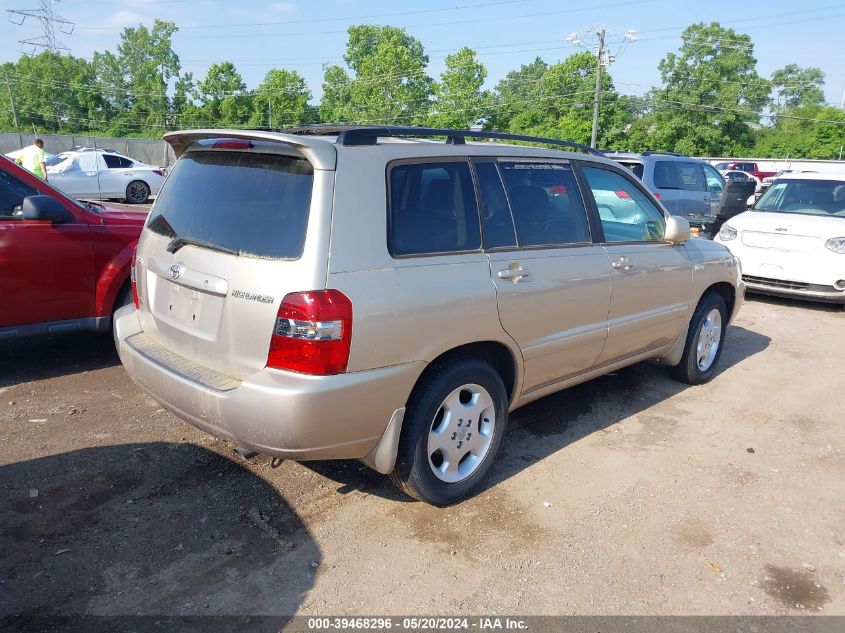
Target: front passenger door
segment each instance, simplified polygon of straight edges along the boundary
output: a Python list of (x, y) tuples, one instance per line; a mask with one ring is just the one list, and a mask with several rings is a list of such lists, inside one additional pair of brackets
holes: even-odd
[(692, 268), (684, 246), (664, 241), (665, 215), (647, 194), (627, 175), (609, 166), (582, 163), (582, 171), (596, 205), (610, 207), (610, 212), (601, 215), (604, 248), (612, 270), (608, 338), (598, 364), (605, 364), (670, 345), (680, 335), (690, 318), (690, 296), (692, 280)]

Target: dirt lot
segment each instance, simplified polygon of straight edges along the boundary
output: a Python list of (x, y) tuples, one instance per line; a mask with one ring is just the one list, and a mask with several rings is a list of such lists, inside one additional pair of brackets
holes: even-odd
[(170, 415), (132, 385), (116, 359), (110, 339), (94, 337), (33, 342), (0, 349), (0, 526), (0, 615), (18, 613), (161, 614), (679, 614), (845, 614), (845, 438), (842, 352), (845, 348), (845, 313), (826, 307), (759, 299), (750, 301), (729, 332), (720, 375), (706, 387), (688, 388), (669, 380), (663, 368), (648, 362), (540, 401), (515, 413), (503, 456), (487, 489), (474, 500), (444, 510), (406, 501), (384, 479), (357, 463), (272, 464), (264, 457), (244, 463), (229, 447)]

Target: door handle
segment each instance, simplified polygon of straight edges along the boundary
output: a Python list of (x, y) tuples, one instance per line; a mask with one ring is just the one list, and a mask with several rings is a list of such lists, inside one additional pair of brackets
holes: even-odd
[(611, 265), (614, 270), (627, 271), (632, 270), (633, 266), (629, 261), (629, 259), (625, 256), (621, 256), (618, 260), (611, 263)]
[(521, 267), (509, 268), (499, 271), (497, 275), (500, 279), (509, 280), (515, 283), (519, 281), (523, 278), (529, 275), (529, 271), (526, 269)]

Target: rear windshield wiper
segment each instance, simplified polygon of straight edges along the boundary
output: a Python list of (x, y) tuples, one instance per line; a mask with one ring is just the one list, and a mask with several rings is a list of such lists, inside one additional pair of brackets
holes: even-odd
[(186, 237), (174, 237), (168, 244), (166, 250), (171, 253), (174, 253), (184, 246), (191, 245), (238, 256), (240, 255), (240, 251), (221, 246), (201, 239)]

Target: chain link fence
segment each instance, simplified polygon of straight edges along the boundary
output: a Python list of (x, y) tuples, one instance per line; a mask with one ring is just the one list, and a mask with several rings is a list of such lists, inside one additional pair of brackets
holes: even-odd
[[(45, 135), (37, 135), (44, 140), (44, 150), (50, 153), (57, 153), (68, 150), (77, 146), (110, 149), (134, 159), (154, 166), (169, 167), (175, 160), (174, 154), (169, 145), (162, 140), (137, 138), (117, 137), (106, 137), (75, 135)], [(37, 136), (30, 134), (3, 133), (0, 136), (0, 153), (4, 154), (15, 151), (32, 144)]]

